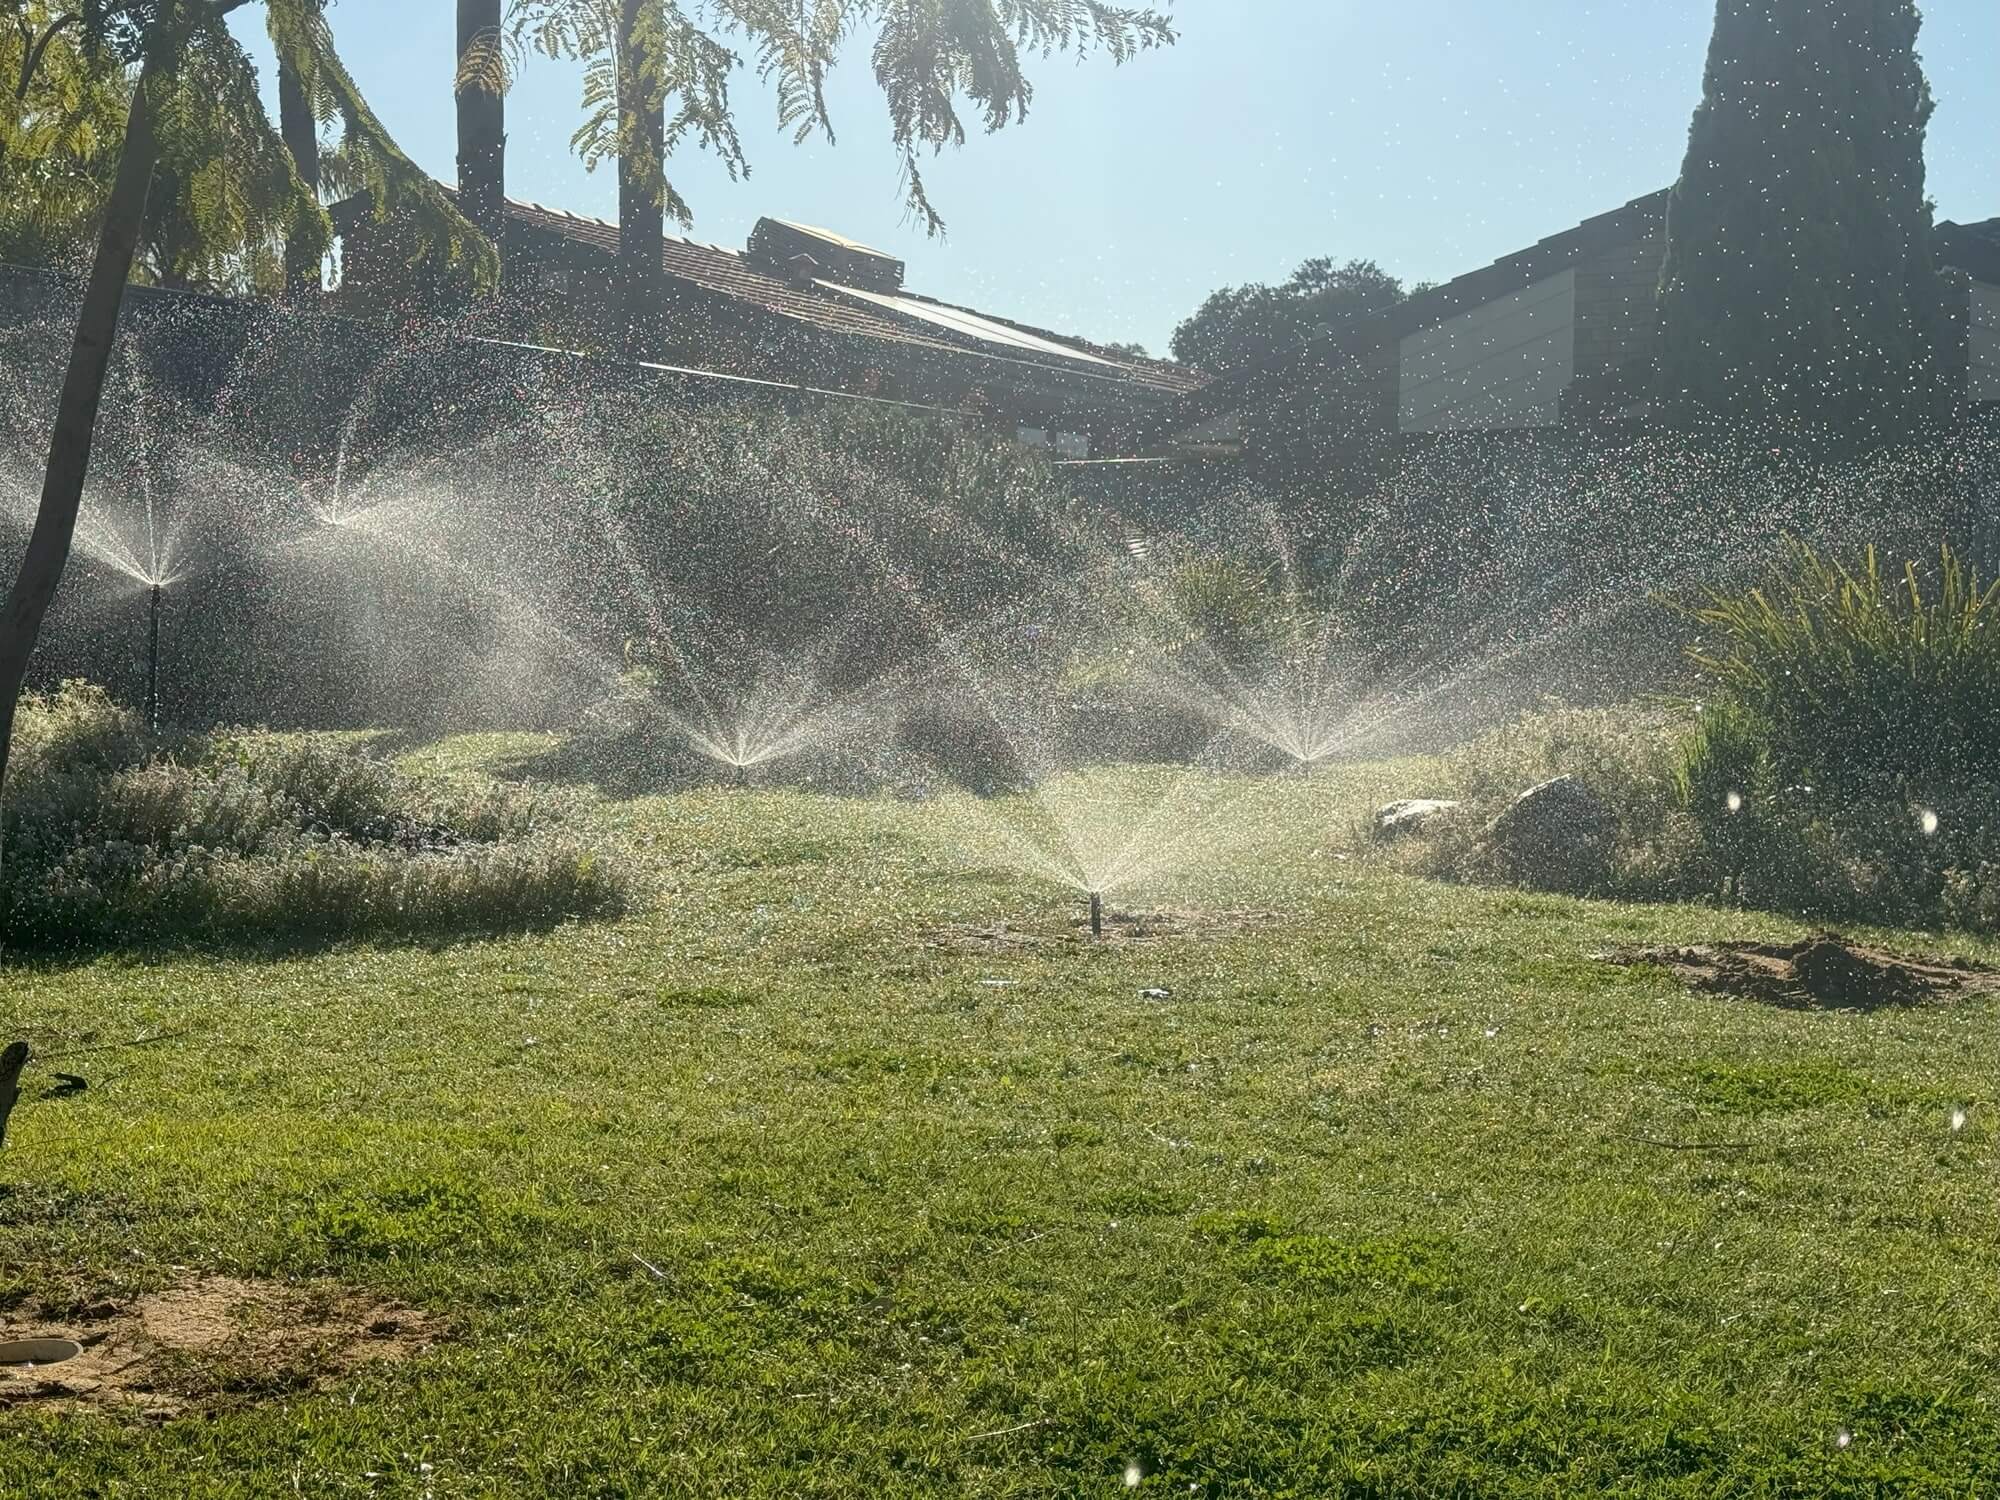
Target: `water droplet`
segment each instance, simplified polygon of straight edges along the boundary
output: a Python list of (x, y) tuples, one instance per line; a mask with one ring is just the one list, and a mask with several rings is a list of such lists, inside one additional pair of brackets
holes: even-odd
[(1843, 1450), (1849, 1447), (1852, 1441), (1852, 1432), (1843, 1426), (1837, 1432), (1834, 1439), (1835, 1448)]
[(1740, 792), (1731, 789), (1727, 794), (1725, 800), (1728, 811), (1732, 814), (1741, 811), (1744, 800)]
[(1966, 1112), (1962, 1107), (1953, 1110), (1950, 1121), (1950, 1127), (1953, 1133), (1957, 1133), (1963, 1129), (1967, 1117)]
[(1937, 831), (1939, 824), (1938, 816), (1934, 810), (1926, 808), (1921, 811), (1919, 820), (1923, 833), (1927, 836), (1934, 835)]
[(1136, 1461), (1130, 1461), (1126, 1466), (1124, 1473), (1124, 1484), (1128, 1488), (1137, 1488), (1144, 1478), (1144, 1472), (1140, 1464)]

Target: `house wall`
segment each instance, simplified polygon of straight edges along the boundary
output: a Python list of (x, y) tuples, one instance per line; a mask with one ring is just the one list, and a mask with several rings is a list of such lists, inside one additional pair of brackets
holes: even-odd
[(2000, 286), (1975, 281), (1971, 287), (1971, 305), (1968, 338), (1970, 396), (1973, 401), (2000, 402)]
[(1574, 378), (1580, 393), (1589, 394), (1616, 381), (1637, 362), (1651, 357), (1658, 323), (1659, 292), (1666, 247), (1663, 224), (1639, 238), (1602, 250), (1578, 262), (1577, 273)]
[(1555, 425), (1561, 418), (1563, 395), (1575, 371), (1578, 276), (1576, 270), (1569, 270), (1406, 337), (1400, 343), (1398, 423), (1404, 433), (1521, 429)]

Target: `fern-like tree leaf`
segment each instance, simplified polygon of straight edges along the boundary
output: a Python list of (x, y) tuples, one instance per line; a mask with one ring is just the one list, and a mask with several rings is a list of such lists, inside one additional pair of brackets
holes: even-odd
[(331, 32), (318, 0), (265, 0), (271, 44), (308, 82), (316, 111), (340, 126), (343, 167), (349, 185), (359, 183), (370, 199), (377, 220), (394, 219), (413, 230), (418, 260), (466, 275), (477, 289), (491, 288), (499, 277), (498, 254), (491, 242), (466, 220), (447, 193), (402, 152), (369, 106), (335, 48)]

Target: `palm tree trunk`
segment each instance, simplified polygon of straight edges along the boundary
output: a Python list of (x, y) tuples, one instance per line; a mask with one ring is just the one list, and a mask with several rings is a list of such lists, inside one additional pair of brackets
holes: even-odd
[(658, 184), (664, 165), (664, 103), (640, 34), (640, 21), (650, 0), (621, 0), (617, 56), (619, 107), (630, 145), (619, 158), (619, 238), (617, 292), (625, 353), (635, 357), (645, 352), (660, 309), (663, 276), (664, 200)]
[(71, 547), (90, 458), (94, 430), (123, 298), (144, 216), (148, 188), (158, 152), (148, 100), (154, 81), (153, 53), (150, 49), (131, 104), (123, 147), (78, 321), (51, 441), (42, 495), (33, 530), (13, 587), (0, 611), (0, 781), (4, 779), (18, 699), (45, 615), (61, 579)]
[(495, 77), (467, 77), (466, 58), (473, 47), (497, 48), (502, 24), (502, 0), (457, 0), (457, 38), (459, 70), (456, 89), (459, 209), (502, 253), (504, 275), (505, 161), (505, 105)]
[[(282, 54), (278, 61), (278, 94), (280, 110), (280, 133), (302, 185), (317, 199), (321, 179), (318, 126), (302, 77)], [(298, 301), (315, 299), (323, 289), (321, 258), (301, 248), (304, 236), (288, 236), (285, 252), (285, 285), (287, 298)]]

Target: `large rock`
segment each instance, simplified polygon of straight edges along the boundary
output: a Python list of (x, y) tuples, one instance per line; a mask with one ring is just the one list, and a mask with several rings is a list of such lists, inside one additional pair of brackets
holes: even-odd
[(1487, 827), (1484, 840), (1487, 851), (1509, 878), (1538, 889), (1578, 894), (1603, 887), (1609, 875), (1617, 822), (1608, 807), (1576, 777), (1564, 774), (1526, 790)]
[(1379, 841), (1386, 841), (1421, 832), (1437, 819), (1458, 809), (1461, 804), (1456, 800), (1433, 799), (1403, 799), (1386, 804), (1375, 811), (1372, 820), (1373, 837)]

